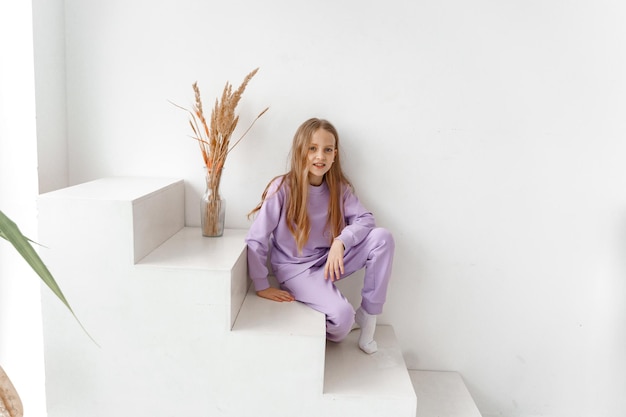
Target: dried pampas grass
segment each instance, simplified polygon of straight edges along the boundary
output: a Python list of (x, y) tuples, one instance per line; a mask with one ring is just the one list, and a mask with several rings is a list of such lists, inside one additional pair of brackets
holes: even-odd
[(187, 109), (172, 103), (190, 114), (189, 123), (193, 133), (192, 138), (198, 141), (204, 163), (207, 169), (207, 190), (214, 199), (219, 199), (219, 186), (227, 155), (234, 149), (250, 130), (255, 123), (269, 108), (265, 108), (253, 121), (240, 137), (231, 144), (231, 138), (240, 118), (235, 111), (240, 100), (249, 82), (259, 70), (256, 68), (246, 76), (238, 89), (233, 92), (233, 86), (227, 81), (220, 98), (215, 99), (215, 105), (211, 111), (210, 122), (206, 119), (203, 107), (200, 90), (197, 81), (192, 85), (195, 97), (195, 101), (191, 111)]

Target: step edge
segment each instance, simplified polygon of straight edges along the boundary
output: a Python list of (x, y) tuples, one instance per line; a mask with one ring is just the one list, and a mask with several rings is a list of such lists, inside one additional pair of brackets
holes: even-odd
[[(393, 343), (391, 348), (397, 350), (399, 362), (400, 373), (397, 377), (402, 379), (401, 386), (398, 390), (390, 393), (386, 393), (374, 394), (368, 393), (367, 398), (385, 399), (394, 400), (410, 400), (414, 408), (417, 398), (411, 378), (399, 345), (399, 341), (395, 333), (394, 327), (389, 324), (378, 324), (377, 328), (384, 328), (391, 333)], [(326, 373), (325, 375), (323, 395), (331, 398), (340, 399), (363, 398), (363, 394), (356, 392), (345, 393), (329, 391), (326, 391)], [(364, 355), (355, 344), (354, 349), (355, 355)]]
[[(231, 333), (243, 335), (254, 334), (267, 336), (304, 337), (326, 340), (325, 317), (323, 313), (318, 312), (302, 303), (294, 300), (290, 311), (302, 316), (306, 314), (302, 319), (303, 323), (302, 327), (298, 326), (288, 329), (279, 329), (274, 330), (265, 326), (248, 326), (249, 323), (244, 323), (242, 328), (241, 321), (250, 319), (245, 316), (255, 309), (252, 303), (259, 302), (266, 302), (268, 307), (281, 308), (290, 308), (291, 303), (279, 303), (261, 299), (257, 296), (254, 286), (248, 278), (248, 288), (232, 326)], [(314, 330), (307, 330), (300, 332), (297, 330), (303, 327), (310, 329), (312, 326), (318, 328)], [(270, 281), (275, 284), (275, 278), (270, 277)], [(254, 318), (260, 318), (257, 314)]]
[[(135, 263), (135, 267), (148, 268), (153, 268), (175, 270), (204, 271), (216, 271), (225, 272), (232, 271), (232, 266), (190, 266), (171, 263), (158, 263), (145, 258), (149, 258), (152, 253), (158, 250), (171, 241), (176, 238), (178, 234), (194, 229), (200, 232), (200, 227), (192, 226), (183, 226), (168, 238), (150, 252), (144, 256)], [(242, 234), (248, 229), (240, 228), (228, 228), (227, 230)], [(246, 245), (244, 240), (242, 239), (241, 253), (246, 250)], [(205, 237), (203, 239), (221, 239), (222, 237), (213, 238)], [(237, 259), (240, 258), (238, 254)]]

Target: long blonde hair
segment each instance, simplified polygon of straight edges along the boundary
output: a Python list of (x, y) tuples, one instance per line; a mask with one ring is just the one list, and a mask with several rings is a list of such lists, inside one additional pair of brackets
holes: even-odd
[[(309, 239), (310, 225), (307, 209), (309, 180), (307, 158), (312, 136), (319, 129), (323, 129), (334, 136), (336, 153), (334, 161), (330, 169), (324, 176), (330, 195), (328, 210), (328, 221), (327, 225), (330, 229), (331, 235), (329, 243), (340, 234), (345, 225), (342, 203), (343, 186), (353, 187), (342, 171), (339, 147), (339, 138), (336, 128), (325, 119), (311, 118), (300, 125), (294, 136), (291, 152), (291, 166), (290, 171), (283, 175), (279, 188), (287, 182), (288, 186), (287, 211), (287, 226), (294, 237), (298, 248), (299, 253)], [(259, 211), (266, 197), (270, 186), (280, 176), (273, 179), (263, 192), (261, 202), (249, 213), (248, 217)]]

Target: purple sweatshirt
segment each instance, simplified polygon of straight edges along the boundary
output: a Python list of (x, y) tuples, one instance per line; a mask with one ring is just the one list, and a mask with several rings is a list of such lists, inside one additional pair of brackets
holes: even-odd
[[(288, 185), (286, 181), (279, 187), (283, 177), (279, 177), (272, 182), (260, 210), (246, 237), (249, 274), (257, 291), (269, 288), (267, 260), (269, 255), (273, 272), (279, 282), (283, 282), (316, 265), (324, 266), (331, 242), (331, 235), (328, 218), (329, 191), (325, 181), (319, 186), (309, 185), (309, 191), (307, 208), (311, 230), (308, 239), (299, 255), (295, 239), (287, 225), (287, 211)], [(337, 238), (343, 242), (346, 251), (361, 242), (376, 225), (372, 213), (366, 210), (349, 187), (345, 186), (343, 190), (343, 213), (346, 226)]]

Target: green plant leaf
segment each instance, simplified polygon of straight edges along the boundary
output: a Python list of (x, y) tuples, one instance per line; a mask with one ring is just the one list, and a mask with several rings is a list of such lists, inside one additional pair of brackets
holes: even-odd
[(23, 258), (39, 276), (42, 280), (69, 310), (88, 336), (98, 345), (86, 330), (75, 314), (53, 276), (30, 243), (33, 242), (22, 234), (18, 226), (0, 210), (0, 236), (12, 244), (18, 252)]

